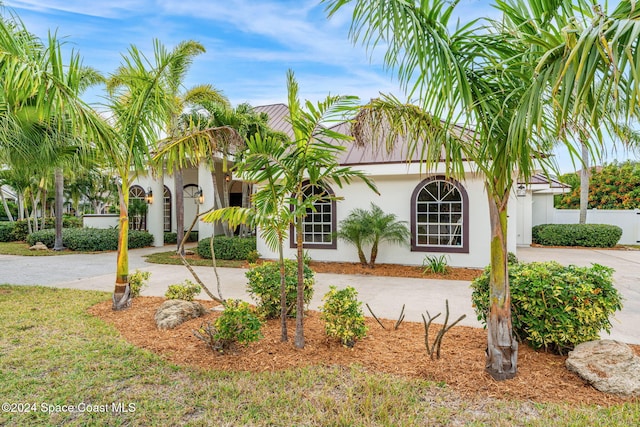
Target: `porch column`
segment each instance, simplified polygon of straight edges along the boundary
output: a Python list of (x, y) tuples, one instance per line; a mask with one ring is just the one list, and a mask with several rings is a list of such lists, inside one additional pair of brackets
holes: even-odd
[[(205, 164), (201, 163), (198, 167), (198, 184), (203, 193), (203, 203), (199, 205), (199, 212), (204, 212), (210, 209), (214, 206), (214, 190), (210, 170)], [(199, 221), (198, 226), (198, 239), (201, 240), (205, 238), (213, 236), (214, 224), (210, 223)]]
[(148, 230), (154, 237), (154, 247), (160, 247), (164, 246), (164, 183), (162, 171), (160, 172), (155, 177), (150, 175), (149, 186), (153, 194), (153, 199), (148, 208), (148, 214), (147, 226)]

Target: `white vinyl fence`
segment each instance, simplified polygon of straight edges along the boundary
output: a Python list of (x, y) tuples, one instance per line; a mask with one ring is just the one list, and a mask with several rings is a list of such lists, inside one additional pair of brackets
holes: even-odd
[[(609, 224), (619, 226), (623, 231), (619, 244), (640, 244), (640, 210), (605, 210), (591, 209), (587, 211), (587, 223), (596, 224)], [(563, 224), (577, 224), (579, 221), (579, 210), (557, 209), (554, 208), (546, 223)], [(533, 225), (541, 224), (541, 218), (533, 218)]]

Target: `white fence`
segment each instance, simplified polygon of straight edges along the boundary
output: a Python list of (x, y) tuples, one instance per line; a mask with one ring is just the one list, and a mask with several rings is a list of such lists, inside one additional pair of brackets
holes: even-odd
[[(591, 209), (587, 211), (587, 223), (598, 224), (609, 224), (619, 226), (623, 231), (619, 244), (640, 244), (640, 210), (605, 210)], [(554, 207), (549, 223), (560, 224), (577, 224), (579, 221), (579, 210), (555, 209)], [(534, 226), (538, 223), (534, 217)]]

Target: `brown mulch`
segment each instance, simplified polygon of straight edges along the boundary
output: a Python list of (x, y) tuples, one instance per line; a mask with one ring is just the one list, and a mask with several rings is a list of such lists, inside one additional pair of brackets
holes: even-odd
[(481, 275), (483, 270), (480, 269), (449, 267), (447, 274), (425, 273), (423, 267), (405, 265), (391, 264), (376, 264), (374, 268), (365, 267), (358, 263), (336, 262), (325, 262), (311, 261), (310, 266), (313, 271), (319, 273), (354, 274), (396, 277), (421, 278), (428, 279), (453, 280), (461, 280), (470, 281)]
[[(486, 397), (556, 403), (611, 405), (633, 400), (606, 395), (589, 386), (565, 368), (566, 357), (535, 351), (524, 345), (520, 346), (518, 361), (518, 375), (512, 380), (497, 382), (484, 372), (484, 350), (486, 346), (486, 330), (461, 326), (453, 327), (443, 338), (441, 360), (430, 360), (426, 352), (424, 341), (424, 328), (421, 323), (403, 322), (397, 330), (393, 330), (394, 321), (383, 320), (387, 330), (382, 329), (373, 319), (367, 318), (368, 334), (351, 349), (343, 347), (335, 341), (327, 338), (318, 312), (311, 311), (305, 319), (305, 349), (298, 350), (292, 343), (295, 327), (293, 319), (289, 324), (290, 342), (280, 343), (279, 320), (268, 321), (262, 329), (263, 339), (246, 347), (241, 347), (228, 354), (215, 354), (201, 341), (194, 337), (192, 331), (200, 326), (202, 322), (215, 319), (219, 312), (209, 313), (202, 318), (190, 320), (173, 330), (163, 331), (157, 329), (154, 320), (155, 311), (165, 299), (158, 297), (139, 297), (134, 300), (131, 309), (113, 313), (110, 300), (89, 308), (89, 312), (115, 326), (128, 342), (158, 354), (172, 363), (214, 370), (259, 372), (280, 370), (312, 365), (328, 366), (357, 364), (372, 372), (383, 372), (411, 378), (417, 378), (446, 383), (449, 387), (466, 396)], [(429, 337), (434, 337), (441, 325), (433, 325)], [(201, 301), (208, 309), (215, 304), (210, 301)], [(636, 353), (640, 355), (640, 346), (633, 346)]]

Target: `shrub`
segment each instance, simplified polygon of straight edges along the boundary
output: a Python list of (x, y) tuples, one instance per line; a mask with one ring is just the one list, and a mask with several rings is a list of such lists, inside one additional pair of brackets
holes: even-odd
[(539, 244), (547, 246), (571, 246), (594, 247), (612, 247), (616, 245), (622, 235), (622, 229), (617, 226), (605, 224), (543, 224), (532, 227), (532, 236), (533, 242)]
[(508, 254), (507, 258), (508, 264), (518, 264), (519, 262), (519, 261), (515, 253), (511, 252), (508, 252)]
[(258, 341), (262, 336), (260, 330), (263, 323), (249, 304), (240, 300), (234, 300), (228, 299), (226, 303), (224, 310), (212, 326), (211, 322), (201, 325), (201, 327), (193, 334), (198, 338), (204, 341), (212, 350), (222, 352), (233, 347), (236, 343), (247, 345), (252, 342)]
[[(579, 343), (597, 339), (601, 330), (609, 331), (612, 327), (609, 318), (616, 310), (621, 310), (621, 297), (613, 286), (612, 279), (613, 269), (596, 264), (591, 267), (563, 266), (556, 262), (535, 262), (509, 265), (509, 277), (511, 290), (513, 330), (519, 340), (526, 341), (535, 349), (542, 348), (563, 354)], [(482, 275), (472, 282), (472, 301), (479, 320), (485, 324), (489, 308), (489, 267)]]
[[(214, 241), (214, 248), (217, 259), (228, 260), (246, 260), (250, 252), (256, 250), (256, 241), (255, 237), (249, 237), (245, 238), (237, 237), (215, 236)], [(205, 238), (198, 243), (198, 253), (202, 258), (212, 259), (210, 248), (210, 238)]]
[(424, 258), (422, 268), (423, 266), (423, 273), (428, 273), (430, 272), (438, 274), (447, 274), (449, 271), (449, 269), (446, 255), (442, 255), (438, 257), (426, 255)]
[(329, 292), (323, 298), (324, 304), (321, 308), (322, 312), (321, 318), (325, 321), (325, 332), (330, 337), (337, 338), (344, 345), (348, 347), (353, 347), (356, 340), (365, 336), (367, 330), (363, 313), (361, 307), (362, 303), (357, 300), (357, 292), (353, 287), (349, 287), (339, 290), (334, 286), (330, 286)]
[(152, 274), (147, 271), (136, 270), (135, 272), (129, 275), (129, 279), (130, 291), (131, 297), (134, 298), (139, 296), (142, 289), (147, 286), (147, 282)]
[[(177, 233), (173, 232), (164, 232), (164, 243), (167, 244), (177, 244)], [(194, 242), (198, 241), (198, 232), (196, 231), (192, 231), (189, 235), (188, 242)]]
[(247, 255), (247, 256), (246, 260), (251, 264), (255, 264), (260, 257), (260, 253), (256, 250), (251, 250)]
[[(71, 250), (78, 251), (104, 251), (117, 250), (119, 229), (111, 229), (78, 228), (62, 229), (63, 245)], [(149, 246), (153, 244), (153, 236), (149, 233), (145, 231), (141, 231), (129, 230), (128, 245), (129, 249), (139, 248)], [(50, 248), (54, 247), (55, 235), (55, 230), (51, 229), (31, 233), (26, 239), (28, 244), (32, 245), (39, 241), (43, 243)]]
[(196, 295), (198, 295), (201, 291), (201, 287), (187, 279), (183, 282), (178, 284), (173, 284), (169, 286), (165, 296), (168, 299), (179, 299), (188, 301), (192, 301)]
[(9, 242), (13, 240), (12, 235), (13, 228), (13, 224), (8, 222), (6, 223), (0, 223), (0, 242)]
[[(19, 220), (12, 223), (12, 232), (11, 241), (25, 241), (29, 233), (28, 230), (28, 220), (24, 219), (25, 220)], [(63, 218), (63, 228), (82, 228), (82, 219), (74, 216), (65, 216)], [(42, 231), (49, 229), (55, 229), (55, 218), (51, 217), (47, 217), (45, 220), (44, 227)]]
[[(266, 262), (258, 266), (255, 266), (245, 273), (245, 275), (249, 281), (248, 286), (248, 293), (256, 300), (259, 312), (267, 318), (277, 318), (280, 314), (280, 269), (278, 264), (273, 262)], [(286, 303), (288, 308), (288, 316), (293, 318), (296, 314), (297, 263), (292, 260), (285, 260)], [(305, 264), (304, 269), (304, 301), (307, 305), (311, 300), (313, 294), (314, 274), (312, 270)]]

